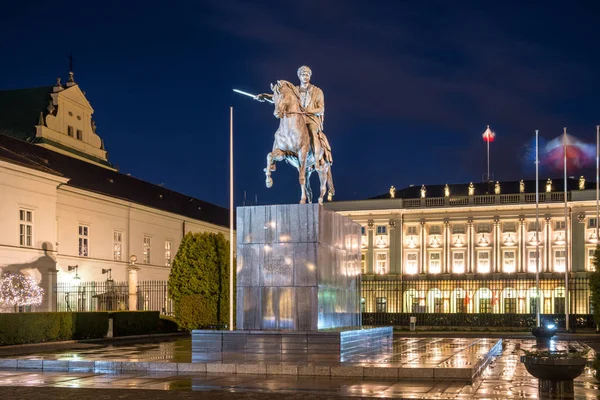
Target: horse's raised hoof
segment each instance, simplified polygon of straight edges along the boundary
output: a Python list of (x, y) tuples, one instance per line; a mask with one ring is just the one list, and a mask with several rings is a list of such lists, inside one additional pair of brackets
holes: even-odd
[(273, 181), (271, 177), (267, 177), (266, 181), (265, 183), (267, 188), (271, 188), (273, 184)]

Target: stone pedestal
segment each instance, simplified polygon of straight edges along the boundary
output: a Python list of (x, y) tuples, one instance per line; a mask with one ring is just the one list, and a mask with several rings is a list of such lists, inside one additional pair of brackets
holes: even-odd
[(360, 225), (352, 220), (316, 204), (297, 205), (286, 205), (241, 207), (237, 211), (237, 330), (275, 330), (314, 331), (322, 329), (360, 326)]

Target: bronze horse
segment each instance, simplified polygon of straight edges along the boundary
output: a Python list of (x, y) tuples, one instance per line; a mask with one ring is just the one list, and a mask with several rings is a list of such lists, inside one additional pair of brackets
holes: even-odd
[(314, 148), (310, 140), (320, 140), (316, 138), (312, 138), (306, 125), (305, 119), (306, 115), (300, 104), (300, 95), (296, 86), (286, 80), (279, 80), (275, 85), (271, 84), (271, 88), (273, 92), (274, 112), (275, 117), (281, 120), (275, 135), (273, 149), (267, 156), (267, 166), (265, 170), (267, 189), (274, 185), (270, 173), (275, 170), (275, 162), (284, 160), (295, 167), (299, 173), (299, 182), (302, 193), (300, 203), (312, 202), (312, 191), (310, 187), (310, 176), (315, 170), (318, 174), (320, 181), (320, 195), (318, 200), (319, 204), (323, 204), (323, 199), (328, 188), (328, 200), (331, 201), (335, 192), (331, 172), (331, 163), (325, 160), (321, 161), (324, 157), (324, 151), (322, 145), (319, 154), (314, 155)]

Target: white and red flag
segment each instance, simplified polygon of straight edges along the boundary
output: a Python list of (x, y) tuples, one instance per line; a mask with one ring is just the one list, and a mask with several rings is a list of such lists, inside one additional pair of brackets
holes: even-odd
[(489, 125), (488, 124), (487, 128), (482, 135), (484, 141), (489, 142), (493, 142), (495, 138), (495, 132), (490, 129)]

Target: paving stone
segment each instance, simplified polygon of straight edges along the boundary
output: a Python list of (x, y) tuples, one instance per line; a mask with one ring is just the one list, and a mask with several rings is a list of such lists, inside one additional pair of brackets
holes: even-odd
[(148, 371), (149, 367), (149, 363), (147, 362), (121, 362), (121, 370), (124, 371)]
[(65, 371), (69, 371), (69, 361), (67, 360), (43, 360), (43, 370)]
[(299, 365), (298, 368), (298, 376), (316, 376), (331, 377), (331, 367), (323, 365)]
[(294, 365), (278, 364), (280, 365), (274, 364), (266, 364), (266, 371), (267, 375), (298, 375), (298, 366)]
[(17, 368), (20, 369), (43, 369), (43, 363), (42, 359), (18, 359), (17, 362)]
[(363, 376), (366, 378), (370, 377), (383, 378), (393, 378), (397, 379), (399, 375), (398, 368), (390, 367), (363, 367)]
[(331, 366), (331, 377), (363, 377), (363, 367), (341, 366)]
[(265, 375), (267, 373), (265, 364), (237, 364), (236, 367), (236, 373), (241, 374), (261, 374)]
[(16, 369), (18, 365), (17, 359), (0, 359), (0, 369)]
[(177, 371), (177, 363), (167, 362), (148, 362), (148, 371)]
[(208, 374), (209, 373), (230, 373), (232, 374), (236, 372), (236, 364), (216, 363), (207, 363), (206, 365)]
[(203, 363), (178, 363), (177, 366), (179, 372), (207, 372), (207, 364)]
[(95, 363), (94, 361), (82, 360), (72, 360), (70, 361), (69, 362), (69, 371), (78, 372), (93, 372), (95, 367)]

